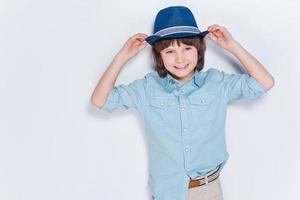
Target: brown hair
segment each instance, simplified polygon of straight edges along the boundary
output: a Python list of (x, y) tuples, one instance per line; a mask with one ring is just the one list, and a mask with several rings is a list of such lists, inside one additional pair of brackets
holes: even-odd
[(159, 40), (154, 43), (152, 47), (152, 54), (154, 61), (155, 65), (155, 69), (158, 73), (160, 77), (164, 77), (166, 76), (168, 72), (163, 63), (160, 53), (162, 50), (168, 47), (172, 44), (177, 41), (178, 46), (180, 46), (180, 42), (181, 42), (186, 45), (190, 45), (194, 46), (197, 50), (198, 54), (198, 60), (197, 64), (195, 68), (198, 71), (202, 70), (204, 66), (204, 58), (206, 47), (206, 46), (205, 42), (203, 38), (199, 36), (193, 36), (195, 37), (176, 38)]

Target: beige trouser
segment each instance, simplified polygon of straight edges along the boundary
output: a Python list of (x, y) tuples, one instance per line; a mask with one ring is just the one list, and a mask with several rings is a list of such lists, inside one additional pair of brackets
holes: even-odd
[[(223, 193), (220, 181), (218, 177), (217, 179), (205, 185), (200, 186), (198, 187), (190, 188), (189, 191), (188, 196), (188, 200), (223, 200)], [(153, 198), (151, 199), (158, 200), (154, 198)]]
[(189, 191), (189, 196), (188, 200), (223, 200), (223, 193), (221, 183), (219, 178), (217, 178), (217, 179), (205, 185), (203, 185), (199, 187), (190, 188)]

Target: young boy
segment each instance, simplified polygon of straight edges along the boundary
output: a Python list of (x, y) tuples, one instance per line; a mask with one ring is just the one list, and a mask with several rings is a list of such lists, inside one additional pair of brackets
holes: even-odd
[[(149, 37), (145, 34), (139, 33), (129, 38), (102, 76), (93, 93), (91, 100), (94, 105), (110, 113), (120, 107), (137, 109), (145, 124), (147, 140), (149, 151), (149, 184), (153, 199), (160, 200), (194, 200), (223, 199), (221, 185), (218, 177), (228, 158), (225, 140), (225, 129), (226, 107), (231, 101), (242, 99), (256, 99), (274, 86), (274, 79), (255, 58), (242, 47), (230, 34), (226, 28), (215, 24), (208, 27), (207, 31), (201, 32), (198, 28), (192, 12), (186, 7), (180, 6), (173, 6), (162, 9), (156, 16), (153, 35)], [(250, 75), (246, 74), (229, 74), (212, 68), (206, 71), (201, 71), (204, 67), (204, 55), (206, 47), (204, 40), (205, 35), (238, 58)], [(155, 71), (147, 74), (142, 78), (134, 81), (127, 85), (114, 86), (118, 74), (127, 61), (144, 49), (148, 44), (152, 45), (152, 50), (155, 63)]]

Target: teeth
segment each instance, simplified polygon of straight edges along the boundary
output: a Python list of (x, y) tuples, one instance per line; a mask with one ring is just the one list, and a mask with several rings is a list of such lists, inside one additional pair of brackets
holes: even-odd
[(189, 65), (187, 65), (183, 67), (180, 67), (174, 66), (178, 69), (182, 69), (187, 67)]

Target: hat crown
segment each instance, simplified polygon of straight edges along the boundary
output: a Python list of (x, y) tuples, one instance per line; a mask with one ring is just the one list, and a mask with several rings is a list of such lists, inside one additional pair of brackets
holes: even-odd
[(192, 13), (189, 8), (182, 6), (171, 6), (160, 10), (155, 19), (154, 29), (154, 33), (167, 28), (179, 26), (190, 26), (199, 28), (198, 27), (196, 21)]
[(154, 34), (146, 38), (146, 41), (153, 46), (155, 42), (162, 39), (180, 38), (189, 37), (199, 36), (203, 38), (208, 34), (208, 31), (201, 32), (198, 28), (196, 21), (190, 9), (184, 6), (171, 6), (160, 10), (156, 16), (154, 24)]

